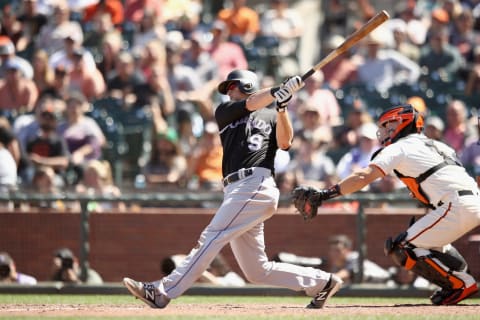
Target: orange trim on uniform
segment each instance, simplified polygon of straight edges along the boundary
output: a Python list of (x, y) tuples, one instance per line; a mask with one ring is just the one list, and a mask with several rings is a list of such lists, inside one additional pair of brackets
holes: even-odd
[(376, 167), (377, 168), (382, 172), (383, 176), (386, 176), (386, 174), (383, 169), (378, 166), (378, 165), (371, 163), (370, 164), (370, 165)]
[(429, 226), (425, 228), (415, 236), (414, 237), (407, 240), (409, 242), (411, 242), (417, 238), (425, 232), (429, 230), (435, 226), (437, 224), (447, 215), (451, 208), (451, 203), (449, 203), (448, 207), (445, 212), (439, 219)]
[(433, 260), (428, 258), (423, 260), (444, 277), (448, 279), (448, 281), (452, 284), (452, 288), (454, 289), (458, 289), (464, 287), (465, 283), (460, 279), (452, 274), (449, 273), (440, 266)]

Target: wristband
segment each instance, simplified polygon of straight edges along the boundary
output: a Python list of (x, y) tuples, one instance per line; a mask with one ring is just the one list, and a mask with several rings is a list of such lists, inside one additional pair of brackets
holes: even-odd
[(340, 189), (339, 185), (337, 184), (327, 189), (327, 194), (326, 192), (327, 199), (331, 199), (339, 196), (342, 195)]
[(282, 113), (286, 112), (287, 108), (286, 106), (284, 107), (278, 107), (277, 105), (276, 109), (278, 113)]

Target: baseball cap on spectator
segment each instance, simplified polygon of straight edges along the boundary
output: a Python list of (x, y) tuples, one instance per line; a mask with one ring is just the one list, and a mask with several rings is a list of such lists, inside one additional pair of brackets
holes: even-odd
[(168, 128), (165, 132), (161, 132), (157, 135), (158, 139), (164, 139), (172, 143), (172, 144), (176, 144), (178, 141), (178, 135), (174, 128)]
[(172, 30), (167, 33), (165, 42), (166, 48), (166, 49), (171, 51), (176, 52), (182, 49), (184, 39), (183, 35), (180, 31), (176, 30)]
[(320, 116), (321, 111), (318, 105), (313, 103), (307, 103), (309, 102), (305, 103), (300, 107), (299, 112), (301, 114), (303, 114), (307, 112), (314, 112), (319, 114)]
[(407, 99), (407, 104), (411, 104), (419, 113), (425, 114), (427, 111), (427, 107), (425, 102), (423, 98), (418, 96), (412, 96)]
[(15, 59), (14, 59), (11, 58), (4, 62), (4, 65), (5, 69), (10, 70), (21, 70), (21, 66), (19, 62)]
[(73, 254), (71, 250), (67, 248), (61, 248), (57, 250), (56, 250), (54, 254), (54, 256), (62, 259), (72, 259), (74, 258)]
[(388, 20), (386, 26), (393, 32), (407, 33), (407, 24), (404, 20), (400, 19), (396, 18), (398, 19), (392, 19)]
[(408, 22), (407, 27), (407, 34), (409, 38), (413, 43), (417, 45), (421, 45), (425, 43), (427, 33), (427, 29), (423, 22), (419, 20), (412, 20)]
[(79, 91), (70, 91), (66, 100), (67, 105), (71, 103), (72, 102), (76, 104), (77, 105), (82, 105), (87, 102), (87, 100), (85, 96)]
[(450, 19), (448, 13), (445, 9), (441, 8), (438, 8), (433, 10), (431, 15), (432, 19), (433, 19), (441, 23), (445, 23), (444, 24), (448, 23)]
[(331, 36), (327, 39), (326, 46), (328, 49), (334, 49), (340, 46), (345, 40), (346, 39), (342, 36), (337, 34), (335, 34)]
[(219, 129), (217, 124), (216, 123), (212, 121), (207, 121), (204, 128), (205, 133), (212, 134), (218, 133)]
[(373, 123), (363, 123), (358, 129), (358, 136), (366, 138), (370, 140), (375, 140), (377, 139), (377, 135), (378, 127)]
[(227, 27), (226, 23), (224, 21), (220, 20), (215, 20), (212, 25), (211, 28), (212, 32), (214, 30), (219, 30), (221, 31), (226, 29)]
[(11, 41), (9, 37), (5, 36), (0, 36), (0, 55), (10, 55), (15, 53), (15, 48), (12, 41)]
[(13, 261), (10, 255), (6, 252), (0, 252), (0, 265), (10, 265), (12, 262)]
[(443, 120), (440, 117), (436, 116), (431, 116), (427, 118), (425, 122), (425, 127), (430, 126), (434, 127), (435, 128), (440, 131), (443, 131), (445, 127)]
[(83, 43), (83, 34), (67, 27), (62, 27), (64, 28), (59, 28), (58, 32), (60, 37), (67, 41), (68, 40), (72, 41), (75, 43), (79, 44)]

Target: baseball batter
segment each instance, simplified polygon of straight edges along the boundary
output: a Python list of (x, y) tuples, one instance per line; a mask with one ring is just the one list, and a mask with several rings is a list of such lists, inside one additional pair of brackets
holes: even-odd
[(423, 126), (423, 117), (410, 105), (399, 105), (391, 108), (380, 115), (378, 122), (379, 129), (377, 135), (383, 147), (372, 159), (368, 167), (355, 172), (329, 189), (319, 190), (309, 187), (298, 187), (293, 190), (295, 206), (307, 218), (315, 217), (318, 206), (325, 200), (357, 191), (377, 179), (394, 172), (408, 188), (413, 196), (430, 208), (427, 214), (394, 239), (388, 238), (385, 245), (385, 253), (390, 256), (396, 264), (414, 272), (440, 287), (430, 298), (434, 305), (453, 305), (465, 299), (478, 291), (476, 280), (468, 273), (468, 263), (450, 243), (459, 238), (480, 224), (480, 192), (475, 181), (466, 171), (458, 160), (453, 149), (443, 143), (429, 139), (421, 133)]
[[(293, 129), (286, 107), (294, 92), (300, 89), (304, 84), (300, 76), (291, 77), (279, 87), (258, 90), (257, 76), (249, 70), (233, 70), (218, 87), (219, 92), (228, 96), (230, 100), (219, 105), (215, 112), (215, 117), (220, 129), (220, 133), (223, 149), (224, 200), (212, 220), (202, 233), (197, 245), (171, 274), (158, 281), (143, 283), (124, 277), (124, 284), (132, 294), (153, 308), (165, 308), (170, 300), (179, 297), (195, 282), (223, 247), (229, 243), (239, 265), (248, 280), (253, 283), (282, 287), (304, 292), (313, 298), (308, 308), (322, 308), (329, 297), (339, 290), (343, 281), (336, 276), (317, 269), (269, 261), (265, 252), (264, 233), (264, 221), (270, 218), (277, 209), (279, 194), (274, 178), (274, 159), (277, 149), (289, 149), (293, 138)], [(268, 107), (276, 100), (277, 109)]]

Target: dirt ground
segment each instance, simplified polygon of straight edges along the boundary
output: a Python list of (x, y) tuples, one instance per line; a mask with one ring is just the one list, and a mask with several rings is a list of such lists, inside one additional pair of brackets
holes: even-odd
[(472, 315), (480, 313), (480, 304), (465, 304), (454, 306), (434, 306), (426, 304), (382, 305), (359, 305), (331, 304), (320, 310), (305, 309), (303, 305), (296, 304), (284, 305), (246, 304), (171, 304), (165, 309), (153, 309), (138, 303), (134, 303), (122, 306), (105, 304), (84, 305), (64, 304), (49, 305), (45, 304), (32, 305), (18, 304), (12, 304), (0, 305), (0, 318), (12, 316), (31, 316), (36, 313), (39, 317), (46, 316), (70, 316), (99, 317), (106, 316), (115, 317), (168, 315), (183, 316), (193, 315), (212, 316), (221, 314), (234, 316), (239, 315), (245, 316), (278, 315), (286, 316), (312, 315), (316, 313), (339, 316), (352, 315), (364, 315), (401, 314), (415, 316), (427, 315), (431, 316), (436, 315)]

